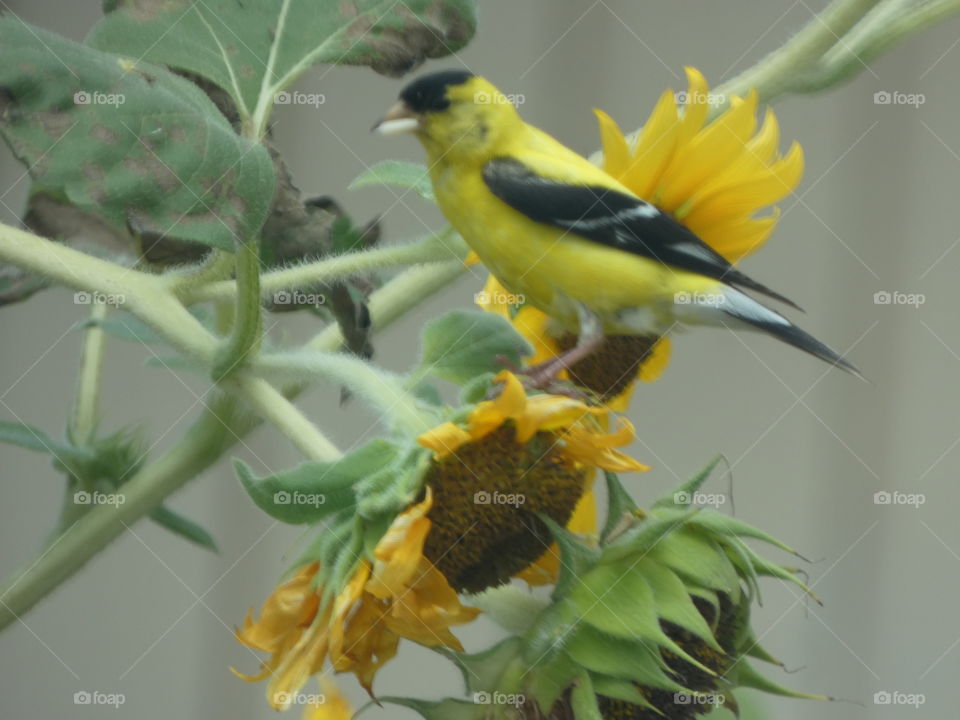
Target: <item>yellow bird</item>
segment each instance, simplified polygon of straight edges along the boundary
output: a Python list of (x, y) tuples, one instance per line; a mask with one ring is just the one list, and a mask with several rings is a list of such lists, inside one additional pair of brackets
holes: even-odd
[(420, 77), (402, 90), (398, 101), (373, 129), (383, 134), (413, 133), (424, 146), (437, 203), (454, 227), (503, 285), (543, 311), (567, 330), (578, 332), (578, 345), (539, 370), (547, 379), (598, 349), (606, 334), (664, 335), (679, 325), (705, 325), (762, 331), (841, 368), (859, 374), (854, 366), (834, 351), (743, 291), (752, 291), (799, 309), (795, 304), (739, 271), (686, 227), (635, 194), (598, 167), (542, 131), (524, 122), (508, 98), (484, 78), (462, 71), (443, 71)]

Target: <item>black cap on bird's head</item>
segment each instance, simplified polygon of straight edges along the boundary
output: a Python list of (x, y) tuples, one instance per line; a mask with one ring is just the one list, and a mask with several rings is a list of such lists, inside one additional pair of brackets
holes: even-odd
[(441, 112), (449, 108), (451, 103), (448, 92), (451, 87), (463, 85), (475, 77), (473, 73), (463, 70), (446, 70), (432, 73), (418, 78), (407, 85), (400, 93), (399, 100), (373, 128), (379, 133), (389, 135), (415, 131), (419, 126), (419, 117), (432, 112)]
[(460, 70), (448, 70), (429, 74), (415, 80), (406, 86), (401, 92), (399, 97), (412, 111), (420, 113), (446, 110), (450, 105), (450, 101), (447, 95), (447, 91), (450, 86), (462, 85), (475, 76), (468, 71)]

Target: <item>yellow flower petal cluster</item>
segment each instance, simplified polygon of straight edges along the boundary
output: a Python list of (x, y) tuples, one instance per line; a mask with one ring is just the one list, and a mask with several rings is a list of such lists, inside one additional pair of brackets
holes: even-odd
[(495, 399), (478, 403), (466, 420), (466, 426), (452, 422), (443, 423), (418, 437), (418, 442), (433, 451), (437, 458), (448, 457), (467, 443), (479, 441), (508, 422), (514, 424), (516, 443), (524, 444), (540, 431), (556, 432), (561, 436), (563, 454), (581, 464), (616, 472), (643, 471), (650, 469), (615, 448), (630, 444), (635, 436), (632, 424), (624, 418), (619, 418), (619, 428), (612, 432), (605, 431), (610, 412), (608, 407), (586, 405), (582, 400), (560, 395), (544, 394), (528, 395), (519, 379), (510, 371), (503, 371), (496, 376), (495, 381), (503, 384), (503, 389)]
[(767, 108), (761, 128), (757, 128), (758, 97), (752, 90), (745, 99), (733, 97), (727, 110), (709, 121), (710, 104), (715, 100), (702, 73), (693, 68), (686, 68), (688, 82), (687, 101), (681, 114), (674, 92), (664, 91), (632, 148), (614, 120), (598, 110), (605, 170), (636, 194), (671, 214), (732, 263), (761, 247), (773, 230), (780, 214), (775, 207), (768, 216), (756, 217), (756, 213), (789, 195), (798, 186), (804, 168), (802, 148), (795, 141), (784, 155), (779, 152), (780, 132), (775, 113)]
[[(727, 259), (734, 263), (761, 247), (773, 231), (780, 216), (777, 207), (761, 217), (758, 213), (791, 193), (799, 184), (804, 168), (802, 148), (794, 142), (785, 154), (779, 153), (780, 131), (774, 111), (767, 109), (761, 127), (757, 127), (758, 96), (752, 91), (745, 99), (732, 97), (729, 108), (710, 121), (710, 106), (715, 100), (703, 75), (694, 68), (686, 68), (688, 87), (682, 113), (673, 90), (664, 91), (633, 146), (615, 122), (602, 111), (597, 111), (602, 145), (604, 170), (637, 194), (671, 215)], [(504, 315), (535, 349), (532, 365), (555, 357), (564, 350), (545, 313), (527, 304), (516, 310), (501, 301), (511, 295), (494, 276), (490, 276), (478, 303), (484, 310)], [(670, 349), (668, 338), (660, 338), (641, 362), (635, 380), (652, 383), (669, 363)], [(633, 384), (608, 403), (620, 411), (627, 406)]]
[(373, 561), (362, 559), (346, 585), (338, 591), (322, 587), (318, 581), (320, 567), (317, 561), (304, 566), (288, 581), (280, 585), (266, 601), (257, 620), (249, 612), (236, 638), (247, 647), (272, 654), (255, 676), (238, 675), (251, 682), (269, 678), (266, 697), (273, 708), (286, 709), (311, 676), (321, 671), (328, 657), (336, 672), (353, 672), (369, 692), (377, 670), (396, 654), (399, 638), (407, 638), (428, 646), (463, 649), (449, 628), (472, 621), (480, 611), (464, 606), (441, 573), (423, 557), (423, 545), (431, 523), (427, 515), (433, 503), (428, 487), (425, 499), (399, 514), (375, 548)]

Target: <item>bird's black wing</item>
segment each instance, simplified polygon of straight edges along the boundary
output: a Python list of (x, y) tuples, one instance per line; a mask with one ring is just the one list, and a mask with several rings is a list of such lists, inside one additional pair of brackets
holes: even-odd
[(597, 186), (573, 185), (540, 176), (521, 162), (512, 158), (495, 158), (483, 168), (484, 182), (493, 194), (512, 208), (537, 222), (553, 226), (606, 246), (658, 261), (668, 266), (706, 276), (728, 284), (761, 293), (798, 309), (796, 304), (740, 272), (690, 230), (651, 204), (618, 191)]

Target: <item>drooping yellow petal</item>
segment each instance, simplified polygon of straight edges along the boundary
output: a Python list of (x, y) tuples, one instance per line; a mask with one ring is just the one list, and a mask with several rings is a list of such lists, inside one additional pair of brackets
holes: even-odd
[(629, 444), (635, 437), (633, 426), (624, 418), (620, 418), (620, 427), (614, 432), (605, 434), (589, 431), (580, 426), (573, 426), (566, 431), (564, 438), (567, 455), (581, 462), (614, 472), (641, 472), (651, 469), (614, 448)]
[(396, 517), (377, 545), (374, 552), (375, 559), (371, 577), (366, 586), (366, 591), (379, 598), (393, 597), (402, 594), (406, 585), (416, 570), (422, 557), (423, 546), (430, 527), (430, 521), (427, 515), (432, 505), (432, 491), (427, 485), (424, 500), (410, 507)]
[(451, 455), (460, 447), (471, 440), (472, 436), (469, 432), (453, 422), (445, 422), (421, 434), (416, 440), (419, 444), (433, 451), (436, 457), (441, 458)]
[(565, 396), (545, 395), (535, 395), (528, 398), (525, 412), (516, 419), (516, 437), (518, 442), (525, 443), (539, 431), (549, 431), (568, 427), (578, 422), (586, 416), (607, 413), (604, 408), (584, 405), (582, 401)]
[(354, 712), (349, 703), (333, 682), (325, 678), (320, 678), (321, 694), (317, 701), (308, 703), (300, 720), (351, 720)]
[(515, 418), (522, 414), (526, 406), (527, 400), (526, 393), (520, 380), (512, 373), (508, 371), (503, 371), (493, 378), (495, 382), (502, 383), (503, 387), (496, 399), (479, 403), (471, 414), (469, 420), (470, 433), (473, 439), (480, 439), (501, 426), (508, 419)]

